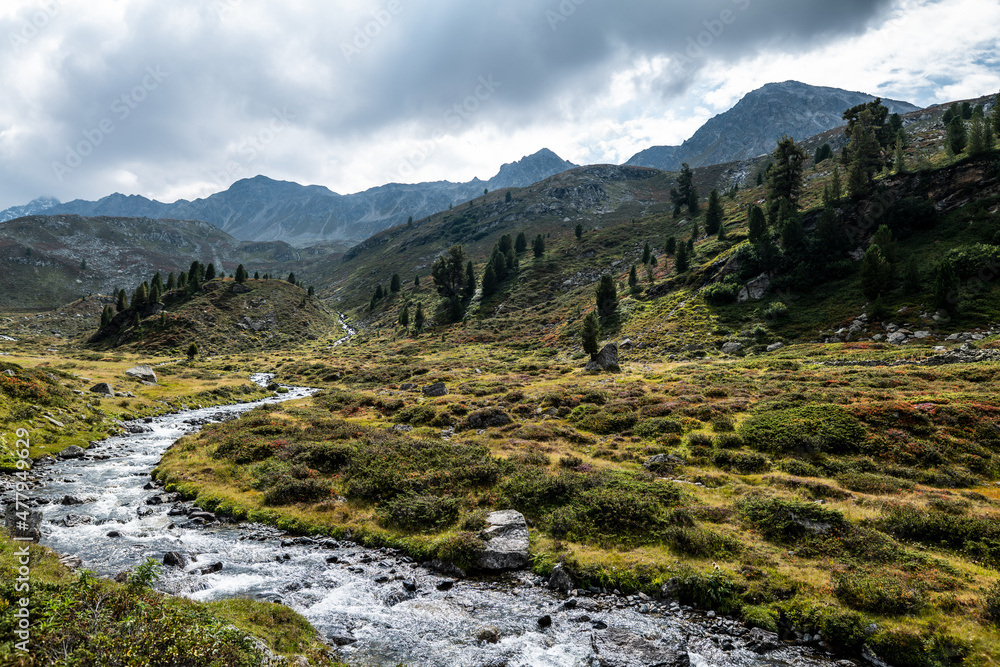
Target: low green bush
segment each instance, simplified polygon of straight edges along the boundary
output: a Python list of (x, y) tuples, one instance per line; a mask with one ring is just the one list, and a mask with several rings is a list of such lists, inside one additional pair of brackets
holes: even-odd
[(741, 610), (741, 614), (745, 624), (750, 627), (755, 627), (774, 632), (778, 632), (778, 622), (780, 619), (780, 614), (775, 610), (765, 605), (744, 605)]
[(713, 455), (712, 462), (722, 470), (733, 471), (743, 474), (754, 474), (767, 472), (771, 470), (771, 461), (764, 455), (753, 452), (727, 451), (719, 451)]
[(644, 420), (638, 423), (633, 430), (634, 434), (640, 437), (647, 438), (654, 438), (660, 435), (667, 434), (681, 434), (683, 431), (683, 425), (677, 420), (665, 417), (658, 417)]
[(877, 634), (866, 642), (867, 646), (882, 660), (896, 667), (944, 667), (964, 664), (971, 651), (967, 643), (958, 638), (937, 630), (932, 630), (923, 633), (905, 630), (886, 630)]
[(816, 405), (766, 411), (753, 414), (740, 425), (739, 432), (748, 446), (757, 450), (774, 454), (807, 453), (824, 452), (834, 454), (848, 453), (856, 450), (865, 437), (865, 429), (858, 419), (838, 405)]
[(913, 489), (914, 483), (907, 480), (902, 480), (889, 476), (871, 473), (846, 473), (837, 476), (836, 480), (847, 489), (857, 492), (882, 495), (898, 493), (902, 491)]
[(736, 502), (737, 513), (742, 519), (755, 528), (768, 540), (784, 543), (793, 543), (809, 536), (824, 535), (849, 532), (850, 525), (839, 510), (829, 510), (810, 502), (748, 496)]
[(900, 615), (916, 613), (927, 604), (927, 594), (918, 587), (909, 585), (895, 577), (886, 575), (872, 575), (865, 573), (848, 573), (839, 575), (834, 578), (834, 594), (839, 601), (855, 610), (886, 615)]
[(457, 519), (461, 504), (459, 499), (425, 495), (409, 495), (395, 498), (381, 505), (378, 509), (379, 517), (384, 525), (417, 531), (438, 531), (452, 525)]

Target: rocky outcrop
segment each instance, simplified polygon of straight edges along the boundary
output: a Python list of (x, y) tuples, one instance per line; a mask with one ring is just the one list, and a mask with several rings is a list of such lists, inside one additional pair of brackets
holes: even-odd
[(587, 363), (585, 369), (588, 371), (621, 372), (621, 368), (619, 363), (618, 348), (614, 343), (610, 343), (603, 348), (594, 359)]
[(440, 382), (425, 386), (421, 390), (424, 396), (431, 397), (439, 397), (447, 395), (448, 391), (446, 385), (441, 382)]
[(524, 516), (519, 512), (512, 510), (491, 512), (487, 517), (487, 521), (490, 525), (479, 534), (480, 539), (484, 541), (485, 546), (479, 557), (478, 566), (484, 570), (495, 571), (515, 570), (525, 567), (529, 561), (529, 534)]
[(137, 379), (144, 382), (157, 383), (157, 377), (152, 368), (148, 365), (139, 365), (125, 371), (126, 375)]
[(742, 303), (752, 299), (758, 300), (764, 297), (770, 287), (770, 278), (767, 273), (763, 273), (758, 276), (744, 285), (740, 291), (737, 298), (738, 302)]
[(90, 392), (112, 397), (114, 396), (114, 391), (112, 385), (105, 382), (96, 384), (90, 388)]

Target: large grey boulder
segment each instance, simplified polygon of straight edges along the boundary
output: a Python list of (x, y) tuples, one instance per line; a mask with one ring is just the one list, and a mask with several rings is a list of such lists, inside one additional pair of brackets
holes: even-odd
[(152, 368), (148, 365), (139, 365), (125, 371), (126, 375), (140, 380), (144, 382), (157, 383), (157, 377)]
[(90, 392), (105, 395), (110, 397), (114, 397), (114, 391), (112, 386), (108, 383), (99, 383), (90, 388)]
[(38, 510), (31, 510), (22, 506), (18, 508), (17, 503), (8, 503), (5, 508), (4, 525), (9, 535), (13, 538), (26, 538), (33, 542), (39, 542), (41, 535), (42, 512)]
[(71, 445), (61, 450), (57, 455), (58, 457), (64, 459), (72, 459), (81, 458), (86, 455), (86, 450), (76, 445)]
[(448, 391), (445, 384), (443, 382), (440, 382), (422, 387), (422, 392), (425, 396), (432, 397), (439, 397), (447, 395)]
[(591, 638), (592, 647), (601, 667), (689, 667), (691, 663), (684, 638), (677, 637), (661, 640), (650, 640), (627, 630), (613, 627), (603, 631), (594, 631)]
[(490, 526), (480, 532), (479, 536), (485, 543), (485, 547), (479, 558), (479, 567), (485, 570), (498, 571), (521, 569), (529, 563), (529, 534), (524, 516), (519, 512), (511, 510), (491, 512), (486, 518)]
[(619, 361), (618, 348), (614, 343), (610, 343), (603, 348), (594, 359), (587, 363), (585, 370), (592, 371), (621, 372)]
[(548, 588), (567, 594), (574, 589), (574, 583), (571, 576), (561, 563), (555, 566), (551, 572), (548, 584)]

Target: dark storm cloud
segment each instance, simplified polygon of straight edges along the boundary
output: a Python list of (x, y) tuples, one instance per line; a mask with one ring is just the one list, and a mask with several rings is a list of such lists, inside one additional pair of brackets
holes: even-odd
[[(0, 50), (0, 101), (7, 109), (0, 135), (7, 132), (0, 199), (4, 206), (44, 193), (96, 196), (108, 190), (109, 173), (150, 173), (152, 164), (194, 173), (240, 149), (244, 139), (265, 132), (277, 114), (287, 114), (309, 142), (301, 151), (331, 150), (340, 142), (361, 140), (383, 129), (410, 123), (418, 134), (450, 129), (448, 110), (469, 100), (477, 106), (476, 120), (522, 126), (550, 116), (567, 101), (580, 106), (607, 90), (612, 77), (642, 58), (671, 57), (674, 65), (650, 84), (663, 96), (680, 95), (707, 63), (737, 59), (765, 47), (795, 52), (836, 36), (861, 32), (892, 3), (884, 0), (711, 0), (707, 1), (511, 0), (458, 1), (376, 0), (372, 2), (251, 2), (247, 0), (94, 2), (85, 6), (50, 0), (59, 9), (28, 39)], [(29, 4), (0, 23), (0, 34), (17, 35), (45, 3)], [(24, 80), (22, 71), (31, 66), (38, 71), (37, 81)]]

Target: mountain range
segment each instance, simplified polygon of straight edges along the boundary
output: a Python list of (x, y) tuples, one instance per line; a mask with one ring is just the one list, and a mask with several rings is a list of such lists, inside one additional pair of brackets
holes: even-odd
[[(226, 190), (194, 201), (180, 200), (168, 204), (137, 195), (113, 194), (96, 201), (76, 200), (65, 203), (46, 197), (0, 212), (0, 222), (30, 215), (74, 214), (84, 216), (138, 217), (154, 219), (199, 220), (209, 222), (234, 238), (245, 241), (283, 241), (299, 248), (330, 241), (353, 245), (411, 218), (418, 220), (483, 195), (484, 190), (525, 187), (576, 167), (547, 148), (503, 166), (493, 178), (459, 183), (444, 181), (409, 184), (392, 183), (344, 196), (322, 186), (274, 180), (262, 175), (238, 181)], [(694, 167), (716, 165), (754, 158), (772, 150), (777, 140), (788, 134), (798, 141), (843, 125), (842, 114), (847, 108), (875, 99), (871, 95), (789, 81), (767, 85), (750, 93), (730, 110), (711, 119), (680, 146), (654, 146), (635, 155), (625, 164), (676, 172), (684, 161)], [(884, 100), (891, 111), (903, 114), (919, 108), (906, 102)]]
[(477, 178), (465, 183), (444, 181), (413, 184), (392, 183), (351, 195), (341, 195), (321, 186), (274, 180), (262, 175), (238, 181), (225, 191), (200, 199), (164, 203), (137, 195), (112, 194), (97, 201), (75, 200), (63, 204), (47, 197), (0, 212), (0, 222), (30, 215), (72, 214), (89, 217), (138, 217), (154, 219), (197, 220), (208, 222), (237, 239), (248, 241), (282, 241), (300, 247), (323, 241), (359, 242), (384, 229), (406, 222), (409, 217), (419, 219), (482, 195), (483, 191), (526, 186), (576, 166), (546, 148), (517, 162), (503, 165), (496, 176), (485, 182)]
[[(872, 95), (833, 88), (812, 86), (795, 81), (768, 84), (747, 94), (731, 109), (709, 120), (689, 139), (678, 146), (655, 146), (638, 153), (627, 161), (627, 165), (651, 167), (667, 171), (677, 171), (684, 162), (693, 167), (706, 166), (754, 158), (771, 152), (779, 140), (787, 135), (798, 141), (844, 125), (843, 112), (850, 108), (876, 99)], [(907, 102), (883, 99), (883, 103), (893, 113), (905, 114), (920, 109)]]

